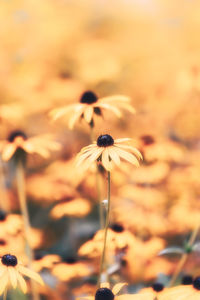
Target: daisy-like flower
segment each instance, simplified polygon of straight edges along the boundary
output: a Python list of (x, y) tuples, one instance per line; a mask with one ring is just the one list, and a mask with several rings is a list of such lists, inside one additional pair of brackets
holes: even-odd
[(180, 300), (189, 300), (187, 299), (194, 300), (199, 300), (200, 298), (200, 277), (196, 277), (198, 278), (195, 278), (192, 285), (182, 285), (178, 286), (168, 289), (168, 292), (165, 294), (159, 297), (159, 300), (176, 300), (174, 299)]
[(79, 299), (94, 300), (131, 300), (136, 298), (131, 298), (135, 295), (127, 294), (121, 295), (119, 296), (117, 295), (124, 286), (128, 284), (124, 283), (117, 283), (112, 289), (111, 291), (110, 286), (110, 284), (108, 283), (102, 283), (100, 288), (96, 290), (95, 296), (80, 297)]
[(39, 284), (44, 285), (44, 283), (40, 275), (33, 271), (25, 267), (20, 263), (19, 263), (17, 258), (15, 255), (7, 254), (6, 254), (1, 257), (0, 268), (0, 294), (1, 296), (4, 291), (6, 292), (9, 287), (10, 286), (16, 289), (18, 284), (23, 293), (27, 293), (27, 285), (22, 275), (26, 276), (34, 280), (39, 283)]
[(108, 110), (113, 112), (117, 117), (121, 117), (121, 113), (120, 109), (124, 109), (132, 113), (135, 113), (135, 109), (130, 105), (130, 98), (128, 97), (119, 95), (100, 98), (98, 98), (96, 94), (91, 91), (87, 91), (82, 94), (80, 99), (80, 103), (71, 104), (63, 107), (54, 109), (50, 112), (50, 116), (53, 120), (57, 120), (57, 119), (66, 115), (68, 116), (69, 120), (68, 124), (70, 129), (72, 129), (77, 121), (82, 118), (89, 124), (92, 124), (93, 122), (94, 115), (102, 115), (102, 110)]
[(113, 161), (118, 167), (120, 164), (120, 158), (121, 158), (131, 163), (136, 166), (139, 166), (139, 162), (142, 158), (141, 154), (136, 148), (129, 145), (124, 145), (123, 143), (130, 140), (129, 138), (125, 138), (119, 139), (114, 140), (111, 135), (105, 134), (99, 136), (96, 142), (90, 145), (85, 147), (78, 153), (77, 158), (77, 167), (82, 165), (83, 169), (88, 169), (92, 163), (96, 161), (101, 162), (103, 166), (107, 171), (111, 171), (113, 167)]
[(52, 140), (52, 136), (49, 134), (45, 134), (34, 137), (28, 138), (24, 132), (20, 130), (16, 130), (16, 131), (11, 132), (7, 140), (0, 141), (0, 151), (2, 154), (2, 158), (5, 162), (11, 159), (13, 155), (18, 151), (16, 150), (21, 150), (27, 153), (31, 154), (35, 153), (47, 159), (50, 155), (50, 151), (59, 150), (60, 148), (60, 144)]

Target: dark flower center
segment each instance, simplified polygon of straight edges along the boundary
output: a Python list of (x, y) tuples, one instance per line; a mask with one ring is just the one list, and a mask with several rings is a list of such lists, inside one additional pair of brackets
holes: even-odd
[(97, 102), (98, 98), (95, 93), (94, 93), (91, 91), (86, 91), (86, 92), (82, 94), (80, 101), (82, 103), (91, 104)]
[(160, 283), (154, 283), (152, 286), (153, 290), (157, 292), (159, 292), (163, 290), (164, 289), (164, 285)]
[(0, 246), (5, 246), (7, 244), (5, 240), (4, 239), (0, 239)]
[(78, 260), (74, 257), (68, 257), (64, 259), (65, 262), (69, 264), (75, 264), (77, 261)]
[(122, 225), (118, 224), (113, 224), (112, 226), (111, 224), (111, 229), (115, 232), (116, 232), (120, 233), (124, 231), (124, 229)]
[(0, 221), (4, 221), (6, 219), (7, 215), (4, 211), (0, 210)]
[(150, 135), (145, 135), (141, 137), (142, 142), (143, 140), (144, 145), (150, 145), (154, 143), (155, 143), (155, 142), (154, 138)]
[(95, 296), (95, 300), (112, 300), (114, 299), (114, 295), (110, 289), (106, 288), (99, 288), (96, 292)]
[(97, 145), (100, 147), (105, 147), (112, 146), (114, 144), (114, 140), (110, 135), (106, 134), (104, 135), (100, 135), (97, 140)]
[(193, 287), (197, 289), (198, 290), (200, 290), (200, 277), (197, 277), (193, 282)]
[(13, 142), (14, 141), (16, 137), (22, 137), (25, 141), (27, 138), (26, 134), (22, 131), (21, 130), (17, 130), (12, 132), (11, 133), (8, 138), (8, 140), (9, 142)]
[(2, 264), (3, 264), (7, 266), (13, 266), (13, 267), (17, 265), (18, 261), (17, 262), (17, 257), (13, 255), (8, 254), (4, 255), (1, 259)]
[(193, 283), (193, 279), (191, 275), (185, 275), (182, 279), (182, 284), (185, 285), (191, 285)]

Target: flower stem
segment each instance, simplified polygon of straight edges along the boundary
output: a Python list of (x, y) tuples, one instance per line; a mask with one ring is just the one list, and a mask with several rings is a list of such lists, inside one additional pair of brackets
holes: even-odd
[[(184, 253), (181, 258), (175, 271), (169, 283), (169, 287), (173, 286), (176, 281), (176, 280), (181, 272), (188, 258), (189, 254), (190, 253)], [(197, 227), (196, 227), (191, 235), (191, 236), (187, 244), (188, 246), (192, 246), (195, 241), (196, 238), (199, 231), (200, 224), (198, 224)]]
[(103, 247), (101, 259), (100, 264), (100, 269), (98, 283), (98, 288), (100, 287), (101, 281), (101, 277), (104, 270), (105, 260), (106, 252), (107, 236), (109, 224), (110, 214), (110, 187), (111, 183), (110, 178), (110, 173), (108, 170), (108, 175), (107, 179), (108, 183), (108, 192), (107, 197), (108, 202), (106, 218), (105, 224), (104, 235)]
[[(20, 204), (20, 207), (24, 223), (24, 229), (26, 244), (26, 251), (28, 258), (28, 265), (31, 270), (32, 268), (32, 264), (34, 257), (32, 249), (29, 242), (30, 236), (30, 229), (31, 229), (28, 211), (26, 200), (25, 185), (25, 180), (24, 167), (20, 159), (17, 163), (16, 174), (16, 180), (18, 196)], [(31, 279), (31, 286), (32, 296), (34, 300), (39, 300), (39, 295), (36, 288), (35, 282)]]

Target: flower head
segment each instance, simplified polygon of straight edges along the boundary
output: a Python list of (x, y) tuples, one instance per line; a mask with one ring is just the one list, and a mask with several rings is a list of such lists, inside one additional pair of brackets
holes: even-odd
[(172, 300), (177, 299), (186, 300), (190, 299), (191, 300), (196, 300), (200, 299), (200, 277), (196, 277), (191, 285), (182, 285), (171, 288), (163, 295), (158, 299), (161, 300)]
[(113, 162), (119, 166), (120, 164), (120, 158), (121, 158), (131, 163), (136, 166), (139, 166), (139, 160), (142, 159), (142, 155), (136, 148), (129, 145), (123, 145), (122, 143), (131, 140), (127, 138), (119, 139), (114, 140), (109, 134), (105, 134), (99, 136), (96, 142), (90, 145), (85, 147), (81, 150), (77, 156), (77, 166), (82, 165), (84, 169), (89, 168), (91, 164), (95, 161), (100, 162), (107, 171), (111, 170), (113, 166)]
[(60, 144), (52, 140), (52, 136), (49, 134), (45, 134), (34, 137), (28, 138), (26, 134), (22, 131), (20, 130), (16, 130), (12, 132), (11, 132), (7, 140), (0, 141), (0, 151), (2, 154), (2, 158), (5, 162), (6, 161), (10, 160), (13, 156), (15, 154), (20, 151), (24, 153), (24, 154), (27, 153), (31, 154), (36, 153), (45, 158), (48, 158), (50, 154), (50, 150), (59, 150), (60, 148)]
[(124, 286), (128, 284), (124, 283), (116, 283), (112, 289), (110, 289), (110, 284), (108, 283), (102, 283), (99, 289), (96, 290), (95, 296), (81, 297), (81, 299), (96, 300), (120, 300), (124, 299), (122, 300), (128, 299), (126, 300), (132, 299), (131, 296), (133, 296), (128, 294), (117, 296), (117, 295)]
[(130, 101), (129, 97), (119, 95), (100, 98), (92, 91), (86, 91), (81, 95), (79, 103), (73, 104), (59, 108), (54, 109), (50, 112), (50, 116), (54, 121), (66, 115), (69, 117), (69, 128), (72, 129), (77, 121), (83, 118), (87, 123), (91, 125), (93, 121), (95, 115), (102, 115), (102, 110), (107, 110), (113, 112), (116, 116), (121, 117), (121, 113), (120, 109), (126, 110), (132, 113), (135, 113), (135, 109), (130, 105)]
[(18, 261), (17, 257), (14, 255), (8, 254), (6, 254), (1, 257), (0, 268), (0, 295), (11, 285), (14, 289), (16, 288), (18, 284), (23, 293), (27, 293), (27, 285), (22, 275), (24, 275), (34, 280), (42, 285), (45, 284), (40, 276), (40, 275), (33, 271), (25, 267), (21, 264)]

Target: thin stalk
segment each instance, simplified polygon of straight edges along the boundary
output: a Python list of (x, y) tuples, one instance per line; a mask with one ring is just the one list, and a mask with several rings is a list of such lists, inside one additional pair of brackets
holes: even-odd
[(4, 170), (3, 165), (2, 159), (0, 157), (0, 202), (1, 200), (0, 205), (0, 209), (1, 209), (7, 212), (9, 211), (9, 201), (6, 189), (5, 178)]
[(110, 178), (110, 173), (108, 170), (108, 175), (107, 179), (108, 183), (108, 192), (107, 197), (108, 202), (106, 218), (105, 224), (104, 235), (103, 247), (101, 259), (100, 264), (100, 269), (98, 283), (98, 288), (100, 287), (101, 281), (101, 276), (104, 270), (105, 260), (106, 253), (107, 237), (108, 230), (109, 226), (110, 214), (110, 187), (111, 183)]
[[(31, 227), (29, 217), (27, 205), (26, 201), (25, 182), (25, 178), (24, 169), (23, 165), (21, 161), (18, 161), (16, 171), (16, 180), (18, 196), (20, 204), (20, 207), (24, 223), (24, 228), (26, 244), (26, 251), (28, 259), (28, 265), (30, 269), (34, 269), (32, 268), (32, 264), (34, 257), (33, 252), (29, 242), (30, 236), (30, 231)], [(32, 279), (31, 281), (31, 288), (32, 296), (33, 300), (40, 300), (39, 295), (34, 281)]]
[[(169, 283), (169, 287), (173, 286), (176, 281), (176, 280), (181, 272), (188, 258), (189, 254), (190, 253), (184, 253), (181, 258), (175, 271), (172, 277), (172, 278)], [(200, 225), (199, 223), (195, 229), (194, 229), (193, 233), (192, 233), (187, 245), (190, 246), (192, 246), (194, 243), (196, 238), (199, 231), (199, 227)]]

